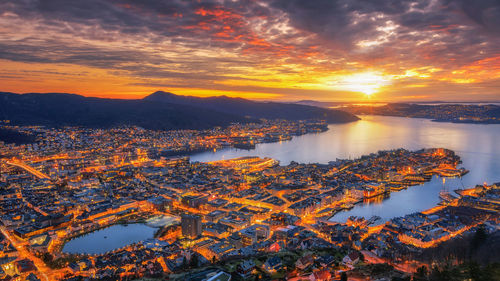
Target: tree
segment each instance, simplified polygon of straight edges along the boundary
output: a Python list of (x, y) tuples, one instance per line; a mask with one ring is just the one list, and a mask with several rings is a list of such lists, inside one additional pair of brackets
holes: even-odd
[(53, 256), (50, 253), (46, 252), (45, 252), (42, 257), (42, 259), (46, 264), (52, 261), (53, 260)]
[(393, 281), (411, 281), (411, 279), (408, 275), (408, 277), (394, 277), (390, 280)]
[(364, 257), (363, 253), (359, 252), (359, 259), (364, 262), (365, 260), (365, 255)]
[(193, 254), (192, 258), (191, 256), (190, 265), (192, 267), (197, 267), (199, 262), (199, 259), (197, 254)]
[(471, 242), (472, 250), (473, 253), (475, 251), (487, 240), (488, 236), (488, 235), (485, 229), (484, 225), (480, 225), (482, 226), (479, 226), (474, 235)]
[(474, 280), (481, 280), (481, 270), (478, 264), (474, 262), (470, 262), (467, 266), (467, 270), (470, 278)]
[(427, 267), (423, 265), (424, 266), (422, 266), (418, 268), (417, 269), (413, 276), (413, 281), (421, 281), (428, 280), (428, 271)]
[(347, 281), (348, 279), (346, 272), (342, 272), (341, 275), (340, 281)]
[(184, 269), (187, 267), (188, 263), (186, 258), (184, 255), (182, 263), (181, 268)]

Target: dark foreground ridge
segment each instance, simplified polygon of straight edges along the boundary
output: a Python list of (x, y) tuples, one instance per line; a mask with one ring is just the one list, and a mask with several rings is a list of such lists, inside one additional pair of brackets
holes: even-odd
[(256, 121), (261, 118), (294, 120), (317, 119), (326, 120), (330, 123), (345, 123), (360, 119), (351, 113), (309, 106), (289, 104), (257, 102), (239, 98), (219, 97), (200, 98), (187, 96), (179, 96), (164, 92), (156, 92), (143, 99), (129, 100), (86, 97), (74, 94), (54, 93), (41, 94), (37, 93), (20, 94), (0, 92), (0, 119), (6, 119), (17, 125), (41, 125), (54, 127), (67, 126), (77, 126), (103, 128), (124, 125), (133, 125), (151, 129), (203, 129), (218, 126), (226, 126), (234, 122), (247, 123)]

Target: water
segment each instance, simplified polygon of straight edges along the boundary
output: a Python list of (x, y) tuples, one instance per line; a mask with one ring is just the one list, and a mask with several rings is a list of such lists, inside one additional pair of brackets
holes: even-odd
[(154, 234), (157, 229), (146, 225), (137, 223), (139, 224), (119, 225), (115, 225), (99, 230), (90, 233), (71, 240), (64, 245), (62, 252), (66, 253), (87, 254), (101, 254), (124, 247), (131, 244), (149, 239), (154, 237)]
[[(286, 142), (263, 144), (258, 144), (254, 150), (226, 149), (215, 152), (205, 152), (191, 156), (191, 161), (199, 161), (203, 162), (247, 156), (271, 157), (280, 161), (281, 165), (286, 165), (293, 161), (301, 163), (327, 163), (338, 158), (356, 158), (366, 154), (383, 150), (402, 148), (417, 150), (423, 148), (442, 147), (454, 150), (461, 158), (463, 162), (462, 166), (471, 171), (461, 179), (446, 179), (444, 187), (451, 191), (463, 187), (468, 188), (484, 182), (491, 183), (500, 182), (500, 125), (462, 124), (433, 122), (427, 119), (377, 116), (362, 116), (362, 120), (353, 123), (329, 125), (329, 130), (323, 133), (303, 135)], [(395, 217), (429, 209), (439, 202), (439, 192), (444, 188), (442, 179), (435, 177), (431, 182), (418, 186), (410, 187), (403, 191), (391, 193), (390, 197), (377, 203), (356, 205), (352, 210), (338, 213), (331, 220), (343, 222), (351, 215), (369, 217), (376, 215), (382, 217), (383, 222)]]

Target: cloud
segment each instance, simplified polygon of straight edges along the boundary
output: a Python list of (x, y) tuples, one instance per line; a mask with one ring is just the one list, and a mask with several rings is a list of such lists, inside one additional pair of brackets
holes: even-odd
[[(487, 62), (498, 59), (500, 52), (500, 3), (494, 0), (475, 1), (459, 0), (270, 0), (157, 1), (103, 0), (69, 1), (63, 0), (0, 0), (0, 59), (20, 63), (67, 64), (104, 70), (111, 76), (128, 77), (134, 81), (126, 85), (174, 85), (199, 88), (228, 90), (228, 81), (236, 81), (234, 89), (250, 91), (265, 89), (282, 94), (288, 90), (291, 98), (300, 96), (296, 88), (308, 89), (312, 97), (326, 97), (316, 91), (327, 77), (374, 70), (391, 75), (403, 76), (409, 69), (440, 69), (423, 75), (426, 80), (456, 82), (475, 76), (471, 83), (481, 83), (498, 78), (498, 68), (481, 67), (481, 75), (474, 75), (478, 69), (470, 66)], [(1, 79), (12, 79), (19, 76), (5, 73)], [(428, 90), (412, 88), (411, 92)], [(425, 83), (430, 86), (437, 87), (432, 83)]]

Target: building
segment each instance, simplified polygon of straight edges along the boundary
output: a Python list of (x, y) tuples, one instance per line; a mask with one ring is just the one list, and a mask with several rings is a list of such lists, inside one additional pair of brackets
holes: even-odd
[(200, 216), (196, 215), (187, 214), (183, 214), (182, 216), (181, 214), (181, 219), (182, 235), (185, 237), (193, 238), (197, 237), (202, 234), (202, 221)]
[(266, 240), (269, 236), (270, 232), (269, 227), (265, 225), (256, 224), (251, 226), (244, 229), (239, 232), (239, 236), (241, 237), (242, 244), (245, 246), (249, 246), (260, 241)]
[(200, 207), (208, 202), (208, 198), (207, 196), (199, 195), (189, 195), (182, 197), (181, 201), (184, 205), (189, 207), (192, 208), (199, 209)]
[(245, 280), (249, 279), (251, 277), (252, 273), (256, 266), (254, 262), (251, 260), (245, 260), (237, 266), (237, 273)]
[(343, 258), (342, 263), (348, 266), (353, 266), (360, 261), (360, 255), (357, 253), (359, 252), (351, 252)]

